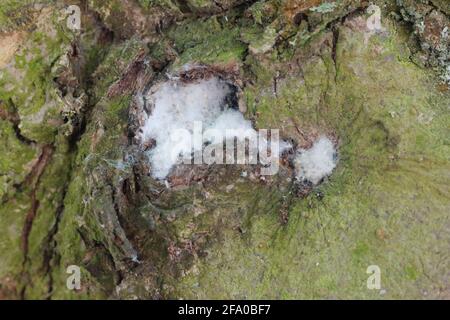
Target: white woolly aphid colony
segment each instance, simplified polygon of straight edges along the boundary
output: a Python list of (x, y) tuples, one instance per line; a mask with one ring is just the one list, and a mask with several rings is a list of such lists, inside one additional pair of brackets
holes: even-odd
[[(242, 113), (234, 106), (229, 105), (235, 92), (235, 88), (227, 82), (217, 77), (211, 77), (186, 83), (181, 81), (171, 80), (161, 83), (150, 90), (146, 97), (152, 106), (150, 114), (146, 116), (144, 124), (141, 128), (140, 138), (142, 143), (153, 141), (153, 147), (148, 152), (152, 176), (157, 179), (164, 179), (169, 175), (172, 168), (182, 160), (192, 160), (194, 153), (203, 152), (207, 146), (223, 144), (224, 142), (236, 139), (238, 143), (245, 143), (245, 137), (244, 132), (257, 135), (250, 121), (245, 119)], [(321, 137), (309, 150), (299, 149), (294, 159), (294, 163), (297, 181), (308, 181), (315, 185), (331, 174), (336, 165), (336, 151), (332, 142), (327, 137)], [(286, 150), (293, 147), (288, 143), (281, 140), (277, 146), (278, 150), (277, 156)], [(193, 142), (198, 123), (201, 123), (200, 133), (203, 134), (200, 143)], [(261, 153), (270, 149), (262, 150), (260, 145), (248, 145), (248, 156), (250, 156), (250, 149), (257, 150), (261, 158)], [(212, 129), (220, 133), (219, 138), (205, 134)], [(268, 145), (268, 141), (259, 136), (259, 141)], [(181, 129), (184, 134), (176, 134)]]
[[(225, 130), (230, 129), (254, 130), (250, 121), (245, 119), (242, 113), (227, 104), (227, 97), (233, 93), (233, 87), (228, 83), (216, 77), (189, 83), (173, 81), (162, 83), (148, 94), (147, 98), (153, 105), (153, 109), (142, 128), (141, 141), (147, 141), (152, 138), (157, 145), (148, 152), (151, 165), (151, 173), (154, 178), (161, 179), (166, 178), (173, 166), (182, 158), (191, 158), (192, 154), (202, 150), (206, 143), (222, 143), (222, 141), (204, 141), (200, 145), (193, 143), (191, 139), (194, 132), (194, 122), (201, 122), (203, 131), (214, 129), (221, 131), (225, 138)], [(172, 141), (173, 134), (181, 129), (187, 130), (191, 136), (177, 136), (177, 141)], [(227, 135), (227, 139), (235, 137)], [(174, 157), (174, 153), (178, 158)]]
[(296, 178), (301, 181), (308, 181), (315, 185), (321, 182), (326, 177), (330, 175), (336, 166), (337, 162), (337, 152), (332, 141), (323, 135), (316, 141), (310, 149), (299, 149), (295, 158), (294, 163), (296, 171)]

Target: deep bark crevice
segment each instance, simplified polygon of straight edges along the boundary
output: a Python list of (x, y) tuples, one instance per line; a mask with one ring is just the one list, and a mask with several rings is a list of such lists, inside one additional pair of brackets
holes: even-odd
[(54, 147), (51, 145), (45, 145), (42, 149), (39, 159), (27, 179), (31, 186), (30, 196), (31, 200), (30, 208), (26, 216), (21, 235), (21, 248), (23, 256), (23, 261), (22, 265), (21, 278), (25, 281), (21, 290), (20, 295), (23, 300), (25, 298), (26, 290), (28, 285), (31, 281), (29, 273), (27, 269), (29, 262), (29, 237), (31, 233), (34, 221), (37, 215), (40, 204), (40, 202), (37, 198), (37, 192), (40, 185), (42, 175), (52, 158), (54, 151)]

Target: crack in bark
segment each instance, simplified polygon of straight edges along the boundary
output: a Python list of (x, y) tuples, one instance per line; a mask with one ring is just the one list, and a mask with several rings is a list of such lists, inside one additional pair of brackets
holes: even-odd
[[(25, 300), (27, 287), (32, 283), (31, 276), (27, 269), (30, 262), (29, 255), (29, 237), (40, 206), (40, 202), (37, 196), (41, 178), (47, 166), (51, 160), (55, 150), (55, 146), (47, 144), (42, 146), (42, 150), (35, 165), (32, 168), (29, 174), (25, 177), (24, 181), (14, 186), (20, 191), (31, 185), (30, 198), (31, 196), (31, 204), (26, 216), (21, 235), (21, 248), (23, 256), (22, 269), (20, 273), (20, 277), (23, 281), (23, 285), (20, 291), (20, 298)], [(44, 241), (43, 248), (43, 261), (41, 269), (48, 278), (47, 299), (50, 299), (53, 292), (53, 286), (52, 263), (55, 260), (57, 243), (55, 239), (64, 210), (64, 202), (71, 179), (70, 177), (73, 169), (72, 166), (69, 170), (69, 175), (63, 188), (63, 194), (59, 204), (56, 209), (54, 222)], [(7, 105), (7, 109), (0, 108), (0, 117), (11, 122), (17, 139), (26, 144), (35, 147), (39, 147), (36, 141), (29, 139), (21, 134), (20, 127), (20, 117), (11, 98)], [(84, 133), (88, 119), (88, 110), (82, 117), (82, 122), (79, 128), (73, 132), (73, 134), (67, 138), (69, 145), (68, 156), (72, 156), (76, 154), (76, 144)], [(94, 107), (93, 96), (88, 93), (89, 100), (88, 106)], [(89, 77), (82, 82), (85, 86), (90, 84), (91, 78)]]
[[(53, 292), (53, 276), (51, 271), (52, 263), (55, 258), (55, 251), (57, 246), (57, 242), (55, 239), (55, 237), (58, 232), (59, 228), (59, 224), (61, 220), (65, 207), (64, 203), (67, 193), (69, 185), (71, 180), (69, 176), (65, 185), (62, 193), (62, 197), (59, 205), (56, 210), (55, 215), (55, 221), (52, 227), (46, 237), (44, 247), (42, 268), (45, 275), (49, 277), (48, 282), (47, 299), (51, 299), (51, 296)], [(72, 168), (68, 171), (72, 173)]]
[[(86, 248), (90, 248), (95, 251), (100, 251), (106, 255), (108, 263), (109, 263), (111, 268), (113, 269), (114, 275), (114, 283), (115, 285), (119, 285), (123, 279), (124, 277), (121, 271), (116, 264), (116, 263), (112, 254), (106, 246), (101, 242), (90, 239), (85, 235), (82, 228), (78, 228), (77, 231), (80, 237), (82, 242), (84, 243)], [(87, 265), (87, 269), (89, 270), (89, 268)], [(88, 261), (85, 263), (88, 263), (89, 259)]]
[[(37, 142), (33, 140), (26, 137), (21, 133), (20, 124), (21, 120), (17, 108), (11, 98), (6, 102), (0, 101), (0, 119), (8, 121), (12, 124), (16, 138), (23, 143), (28, 145), (35, 146)], [(3, 104), (6, 108), (2, 108)]]
[(336, 68), (337, 62), (337, 48), (339, 37), (339, 28), (338, 28), (335, 26), (333, 26), (332, 31), (333, 35), (332, 48), (332, 58), (335, 66)]
[(38, 162), (33, 168), (30, 174), (26, 180), (30, 182), (31, 186), (31, 190), (30, 194), (31, 200), (31, 206), (26, 216), (21, 235), (21, 247), (23, 255), (22, 270), (21, 274), (23, 279), (25, 277), (25, 284), (22, 289), (20, 295), (24, 300), (27, 286), (31, 281), (30, 276), (27, 270), (27, 265), (29, 262), (29, 237), (32, 230), (34, 220), (35, 220), (41, 202), (37, 198), (37, 192), (41, 178), (48, 164), (51, 160), (54, 152), (54, 147), (51, 145), (45, 145), (42, 149)]

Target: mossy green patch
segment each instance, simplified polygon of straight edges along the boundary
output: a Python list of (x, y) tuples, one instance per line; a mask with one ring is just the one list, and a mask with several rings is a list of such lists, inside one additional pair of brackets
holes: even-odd
[(25, 217), (30, 207), (30, 198), (28, 194), (24, 193), (17, 193), (12, 201), (1, 203), (0, 210), (0, 246), (2, 254), (2, 258), (0, 261), (0, 275), (2, 278), (9, 275), (15, 277), (22, 270), (23, 256), (21, 248), (21, 239), (22, 229), (25, 221)]
[(93, 75), (93, 86), (91, 90), (96, 102), (106, 95), (108, 88), (115, 82), (119, 80), (122, 74), (131, 61), (144, 46), (139, 40), (138, 38), (132, 38), (128, 40), (116, 45), (111, 46), (105, 54), (101, 63), (97, 66)]
[(246, 50), (245, 44), (240, 41), (240, 32), (238, 28), (230, 23), (218, 21), (223, 17), (212, 17), (207, 19), (197, 19), (194, 21), (185, 22), (178, 26), (168, 31), (168, 36), (174, 41), (174, 49), (179, 53), (179, 57), (175, 64), (175, 67), (188, 63), (225, 63), (239, 62), (243, 57)]
[[(197, 260), (193, 272), (188, 273), (177, 287), (177, 295), (186, 298), (274, 298), (282, 299), (303, 298), (419, 298), (426, 296), (440, 297), (440, 290), (435, 287), (435, 283), (445, 283), (445, 266), (449, 260), (447, 249), (449, 240), (446, 228), (450, 203), (446, 169), (449, 165), (448, 124), (450, 120), (448, 110), (449, 95), (438, 91), (432, 78), (413, 64), (397, 58), (404, 55), (397, 26), (389, 23), (389, 35), (374, 35), (365, 42), (364, 33), (342, 27), (339, 31), (335, 66), (330, 51), (324, 51), (321, 57), (313, 57), (297, 78), (293, 76), (279, 81), (280, 85), (275, 95), (272, 85), (263, 89), (256, 84), (246, 90), (248, 99), (255, 99), (251, 105), (259, 127), (283, 128), (285, 132), (294, 134), (292, 119), (302, 128), (316, 128), (323, 132), (331, 128), (339, 138), (339, 163), (329, 181), (317, 188), (324, 197), (316, 197), (314, 191), (308, 198), (296, 200), (291, 208), (288, 226), (282, 227), (277, 220), (276, 210), (256, 209), (243, 234), (230, 229), (222, 230), (220, 239), (213, 243), (206, 258)], [(381, 272), (383, 291), (369, 290), (366, 285), (369, 275), (365, 272), (370, 265), (379, 265)], [(252, 189), (255, 199), (263, 191)], [(243, 192), (239, 190), (242, 202), (247, 201)], [(240, 224), (245, 218), (239, 217), (235, 224)]]
[(42, 16), (36, 31), (29, 35), (22, 48), (15, 55), (15, 63), (13, 67), (1, 71), (0, 85), (0, 100), (9, 101), (14, 104), (21, 119), (20, 128), (23, 135), (32, 140), (44, 143), (51, 143), (57, 131), (58, 126), (54, 124), (62, 120), (60, 114), (64, 105), (58, 94), (58, 90), (54, 80), (58, 75), (57, 70), (60, 60), (68, 51), (68, 47), (73, 36), (58, 19), (57, 13), (51, 12)]
[[(16, 30), (19, 28), (23, 28), (27, 26), (32, 23), (33, 17), (35, 10), (34, 6), (37, 1), (27, 0), (6, 0), (2, 1), (2, 5), (0, 8), (0, 32), (7, 32), (12, 30)], [(51, 0), (40, 0), (39, 3), (44, 4), (55, 2)]]
[(10, 194), (14, 194), (14, 185), (20, 184), (25, 178), (31, 169), (33, 160), (37, 157), (37, 152), (32, 146), (20, 141), (17, 137), (12, 124), (6, 121), (0, 120), (0, 138), (2, 141), (0, 148), (1, 157), (0, 158), (0, 176), (2, 182), (0, 186), (0, 199), (2, 199)]
[(142, 7), (146, 9), (149, 9), (153, 7), (159, 7), (167, 9), (176, 10), (180, 10), (178, 9), (176, 1), (168, 0), (138, 0), (138, 2), (141, 6)]

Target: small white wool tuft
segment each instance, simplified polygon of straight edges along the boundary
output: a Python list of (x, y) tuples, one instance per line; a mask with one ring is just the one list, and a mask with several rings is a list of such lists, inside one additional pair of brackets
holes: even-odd
[(304, 181), (305, 180), (309, 181), (315, 185), (319, 183), (324, 178), (330, 175), (337, 164), (336, 155), (336, 151), (332, 142), (327, 137), (321, 137), (309, 150), (300, 149), (294, 161), (295, 167), (297, 174), (297, 179)]

